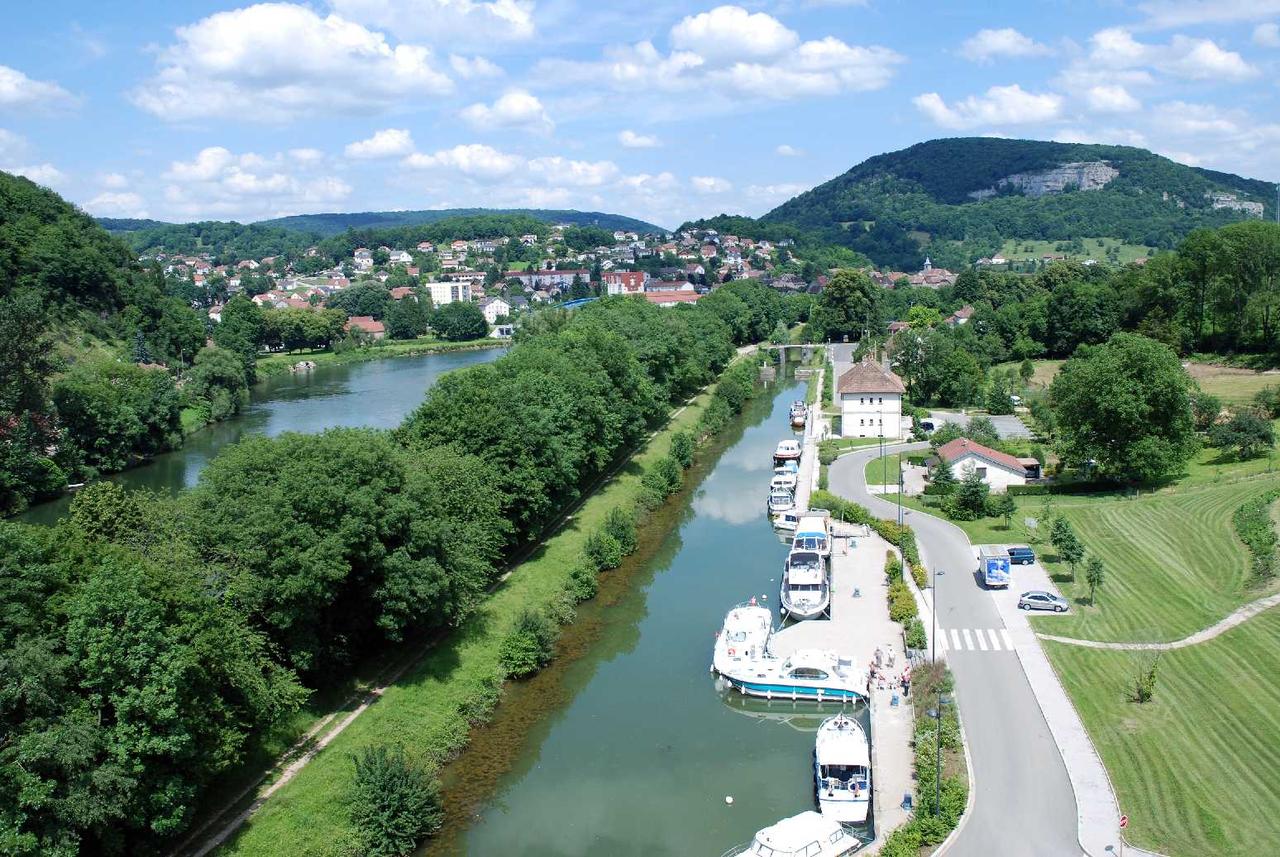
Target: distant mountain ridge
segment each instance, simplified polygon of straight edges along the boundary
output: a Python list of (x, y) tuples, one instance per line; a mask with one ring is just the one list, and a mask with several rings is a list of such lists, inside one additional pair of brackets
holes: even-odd
[(1276, 186), (1272, 183), (1185, 165), (1136, 147), (985, 138), (950, 138), (930, 141), (868, 159), (843, 174), (787, 201), (762, 217), (761, 223), (786, 225), (822, 234), (825, 240), (861, 251), (878, 263), (910, 271), (927, 254), (959, 265), (996, 251), (1006, 239), (1068, 240), (1087, 237), (1112, 238), (1159, 248), (1172, 247), (1194, 228), (1218, 226), (1250, 216), (1274, 216)]
[(579, 226), (593, 226), (614, 231), (621, 230), (642, 233), (665, 233), (667, 229), (648, 222), (618, 214), (571, 210), (459, 208), (434, 210), (336, 213), (298, 215), (259, 221), (257, 225), (314, 233), (324, 236), (339, 234), (349, 229), (377, 229), (433, 223), (450, 217), (488, 215), (522, 215), (550, 223), (563, 223)]

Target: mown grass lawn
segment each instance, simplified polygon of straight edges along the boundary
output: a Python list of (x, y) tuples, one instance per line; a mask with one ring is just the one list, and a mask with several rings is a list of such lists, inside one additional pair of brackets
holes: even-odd
[(1108, 770), (1121, 808), (1130, 818), (1129, 841), (1177, 857), (1275, 854), (1280, 840), (1280, 790), (1276, 779), (1280, 764), (1280, 613), (1273, 609), (1207, 643), (1166, 653), (1160, 658), (1155, 700), (1141, 706), (1127, 699), (1139, 661), (1139, 653), (1095, 650), (1050, 643), (1044, 644)]
[(547, 604), (565, 587), (569, 571), (580, 556), (586, 538), (615, 506), (631, 503), (646, 467), (669, 452), (671, 433), (692, 426), (711, 397), (705, 392), (670, 422), (622, 470), (575, 512), (567, 524), (515, 570), (504, 584), (488, 598), (462, 628), (431, 648), (425, 657), (300, 772), (296, 778), (271, 797), (234, 838), (217, 853), (225, 855), (307, 855), (333, 857), (347, 854), (350, 830), (345, 802), (353, 774), (352, 756), (363, 747), (378, 744), (403, 744), (413, 752), (441, 759), (463, 743), (470, 726), (456, 714), (460, 705), (485, 696), (484, 683), (498, 668), (499, 643), (520, 612), (528, 606)]

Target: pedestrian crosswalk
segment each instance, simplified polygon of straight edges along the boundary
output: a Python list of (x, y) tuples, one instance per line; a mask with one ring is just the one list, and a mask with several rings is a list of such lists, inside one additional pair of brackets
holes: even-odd
[(1014, 644), (1008, 629), (979, 628), (975, 629), (939, 628), (937, 632), (937, 648), (943, 651), (976, 651), (983, 652), (1014, 651)]

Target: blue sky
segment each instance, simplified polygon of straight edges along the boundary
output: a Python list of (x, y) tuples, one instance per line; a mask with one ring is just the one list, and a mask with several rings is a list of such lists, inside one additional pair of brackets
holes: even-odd
[(667, 225), (723, 211), (756, 215), (870, 156), (936, 137), (982, 134), (1141, 145), (1182, 161), (1270, 180), (1280, 179), (1280, 0), (1054, 0), (973, 4), (871, 0), (785, 0), (727, 5), (620, 0), (313, 0), (308, 4), (270, 3), (50, 0), (8, 5), (0, 54), (0, 169), (23, 172), (96, 214), (166, 219), (259, 219), (291, 213), (469, 206), (569, 207), (620, 212)]

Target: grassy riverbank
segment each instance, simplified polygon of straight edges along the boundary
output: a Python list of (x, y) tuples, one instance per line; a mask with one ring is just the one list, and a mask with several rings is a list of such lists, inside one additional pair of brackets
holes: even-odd
[(485, 720), (500, 694), (502, 670), (499, 653), (505, 635), (521, 611), (552, 605), (564, 592), (590, 535), (597, 532), (612, 509), (633, 507), (643, 492), (642, 477), (669, 455), (674, 434), (694, 428), (714, 396), (705, 392), (681, 410), (635, 454), (623, 468), (576, 510), (563, 526), (518, 567), (461, 628), (438, 643), (357, 720), (265, 805), (221, 853), (251, 855), (290, 854), (345, 855), (351, 832), (344, 803), (352, 777), (351, 754), (365, 746), (402, 743), (440, 763), (466, 743), (472, 723)]
[(311, 361), (319, 365), (337, 365), (389, 358), (509, 346), (510, 340), (485, 339), (461, 342), (452, 342), (430, 337), (420, 337), (413, 340), (383, 340), (372, 346), (337, 352), (330, 350), (311, 352), (304, 351), (272, 354), (259, 357), (256, 364), (259, 377), (268, 377), (289, 372), (292, 366), (303, 361)]

